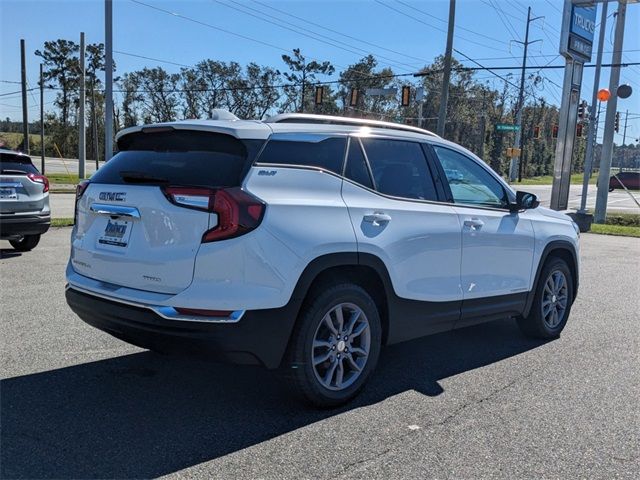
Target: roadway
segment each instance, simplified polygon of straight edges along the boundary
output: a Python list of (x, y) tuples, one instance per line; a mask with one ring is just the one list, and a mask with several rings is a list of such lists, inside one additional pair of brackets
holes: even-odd
[(35, 251), (19, 255), (0, 242), (1, 361), (0, 365), (1, 421), (0, 478), (235, 478), (291, 479), (562, 478), (636, 479), (640, 468), (640, 369), (640, 325), (637, 318), (640, 307), (640, 239), (582, 234), (581, 288), (564, 333), (559, 339), (545, 343), (524, 338), (511, 320), (502, 320), (385, 348), (373, 379), (355, 402), (336, 410), (313, 410), (292, 399), (275, 374), (256, 367), (234, 367), (163, 356), (128, 345), (79, 321), (64, 301), (64, 272), (69, 250), (69, 228), (48, 231)]

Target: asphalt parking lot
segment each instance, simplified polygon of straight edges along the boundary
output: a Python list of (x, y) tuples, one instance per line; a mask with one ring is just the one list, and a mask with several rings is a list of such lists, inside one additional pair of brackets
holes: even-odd
[(562, 338), (546, 343), (524, 339), (511, 320), (499, 321), (385, 348), (375, 377), (357, 401), (338, 410), (312, 410), (292, 400), (275, 375), (258, 368), (225, 366), (161, 356), (127, 345), (82, 323), (65, 305), (63, 275), (69, 248), (69, 229), (52, 229), (33, 252), (18, 255), (1, 241), (0, 280), (2, 359), (0, 390), (0, 478), (139, 478), (163, 476), (178, 478), (491, 478), (637, 478), (640, 466), (640, 239), (587, 234), (582, 237), (582, 271), (580, 291)]

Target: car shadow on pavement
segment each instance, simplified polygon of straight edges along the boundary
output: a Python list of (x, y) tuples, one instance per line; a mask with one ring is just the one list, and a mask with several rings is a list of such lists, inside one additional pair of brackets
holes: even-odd
[(350, 404), (337, 410), (317, 410), (300, 403), (290, 396), (275, 374), (256, 367), (226, 366), (142, 352), (4, 380), (0, 382), (1, 478), (148, 478), (170, 473), (235, 452), (329, 417), (381, 401), (411, 389), (432, 397), (443, 392), (439, 380), (493, 363), (537, 347), (544, 343), (525, 339), (512, 321), (504, 320), (420, 339), (384, 349), (375, 375), (360, 396)]
[(23, 254), (13, 249), (0, 249), (0, 259), (6, 259), (15, 257), (19, 257)]

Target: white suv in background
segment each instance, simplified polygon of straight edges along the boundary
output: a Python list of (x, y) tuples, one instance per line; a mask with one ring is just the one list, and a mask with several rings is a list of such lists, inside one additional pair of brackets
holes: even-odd
[(283, 114), (264, 121), (244, 121), (220, 112), (218, 120), (193, 120), (128, 128), (117, 135), (118, 154), (79, 187), (70, 259), (67, 269), (67, 304), (86, 322), (132, 344), (162, 352), (183, 351), (231, 361), (282, 369), (307, 399), (320, 406), (335, 406), (354, 397), (373, 372), (382, 346), (505, 317), (515, 317), (525, 334), (545, 338), (557, 337), (564, 328), (578, 288), (578, 229), (568, 216), (539, 206), (535, 195), (514, 191), (474, 154), (427, 131), (384, 122), (300, 114)]

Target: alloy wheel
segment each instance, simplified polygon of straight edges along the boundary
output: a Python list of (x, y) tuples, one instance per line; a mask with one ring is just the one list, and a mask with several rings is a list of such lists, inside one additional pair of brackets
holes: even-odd
[(313, 370), (317, 380), (327, 389), (335, 391), (342, 390), (350, 386), (359, 378), (367, 363), (371, 345), (371, 331), (368, 319), (362, 309), (353, 303), (342, 303), (333, 307), (325, 314), (317, 328), (313, 339), (312, 356), (312, 362)]

